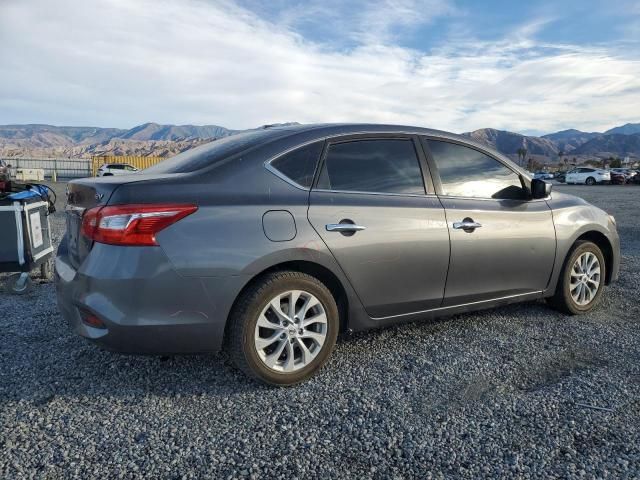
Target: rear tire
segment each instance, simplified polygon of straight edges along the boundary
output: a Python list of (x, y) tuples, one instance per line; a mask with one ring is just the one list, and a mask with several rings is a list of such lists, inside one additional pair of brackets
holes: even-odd
[(596, 182), (596, 180), (592, 177), (588, 177), (585, 182), (587, 184), (585, 185), (593, 186)]
[[(555, 294), (547, 300), (552, 307), (562, 312), (572, 315), (582, 314), (590, 311), (598, 304), (602, 294), (606, 272), (606, 266), (602, 252), (597, 245), (589, 241), (580, 240), (576, 242), (566, 259), (559, 277)], [(584, 266), (589, 268), (582, 268)]]
[[(246, 374), (271, 385), (288, 386), (297, 384), (309, 379), (325, 364), (335, 345), (340, 323), (336, 302), (328, 288), (315, 277), (296, 271), (281, 271), (267, 274), (261, 277), (240, 296), (230, 315), (225, 344), (225, 349), (234, 365)], [(290, 303), (295, 307), (290, 310)]]

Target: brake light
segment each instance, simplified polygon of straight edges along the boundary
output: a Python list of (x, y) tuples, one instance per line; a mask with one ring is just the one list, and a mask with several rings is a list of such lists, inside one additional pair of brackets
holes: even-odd
[(96, 242), (114, 245), (139, 246), (154, 246), (158, 245), (155, 237), (158, 232), (196, 211), (198, 207), (194, 205), (174, 204), (136, 204), (134, 205), (118, 205), (102, 207), (96, 207), (87, 211), (83, 217), (82, 232), (88, 238)]

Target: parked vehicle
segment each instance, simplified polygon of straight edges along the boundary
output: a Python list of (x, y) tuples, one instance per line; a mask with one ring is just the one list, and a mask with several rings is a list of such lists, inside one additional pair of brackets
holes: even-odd
[(637, 172), (631, 169), (625, 168), (612, 168), (610, 172), (615, 173), (625, 176), (626, 183), (630, 183), (632, 179), (636, 176)]
[(554, 174), (549, 172), (539, 171), (534, 174), (533, 178), (544, 180), (550, 180), (554, 178)]
[(606, 170), (587, 167), (580, 167), (567, 172), (565, 179), (567, 184), (579, 184), (594, 185), (598, 183), (607, 183), (611, 181), (610, 172)]
[(620, 259), (619, 242), (614, 217), (576, 197), (551, 191), (551, 184), (531, 178), (505, 156), (465, 137), (421, 128), (374, 125), (301, 125), (269, 128), (226, 137), (183, 153), (135, 175), (72, 180), (68, 185), (67, 230), (59, 248), (56, 264), (57, 299), (61, 312), (79, 334), (110, 350), (143, 353), (199, 353), (225, 349), (239, 369), (270, 384), (291, 385), (309, 378), (327, 361), (340, 331), (357, 331), (541, 298), (568, 315), (588, 312), (598, 303), (605, 285), (617, 279)]
[(110, 164), (105, 164), (99, 167), (97, 174), (98, 177), (105, 176), (124, 175), (134, 173), (138, 171), (138, 168), (128, 164), (112, 163)]
[(554, 177), (555, 180), (561, 183), (565, 183), (566, 181), (566, 172), (558, 172)]
[(628, 183), (629, 180), (627, 176), (622, 173), (618, 172), (612, 170), (610, 173), (610, 179), (611, 177), (610, 183), (616, 185), (620, 185)]
[(0, 193), (11, 190), (11, 165), (4, 160), (0, 160)]

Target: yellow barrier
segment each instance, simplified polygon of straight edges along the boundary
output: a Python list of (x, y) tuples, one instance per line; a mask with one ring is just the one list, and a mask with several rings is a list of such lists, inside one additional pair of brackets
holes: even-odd
[(150, 167), (166, 159), (162, 157), (124, 156), (94, 156), (92, 159), (92, 175), (95, 176), (99, 167), (105, 164), (128, 164), (135, 167), (139, 170)]

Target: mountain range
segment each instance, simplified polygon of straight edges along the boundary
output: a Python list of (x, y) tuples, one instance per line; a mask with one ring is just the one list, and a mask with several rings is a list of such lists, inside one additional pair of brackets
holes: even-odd
[[(0, 126), (0, 157), (48, 157), (77, 158), (98, 155), (135, 155), (168, 157), (203, 143), (240, 132), (215, 125), (165, 125), (154, 123), (146, 123), (130, 129), (56, 126), (37, 124)], [(584, 132), (574, 129), (565, 130), (541, 136), (528, 136), (507, 131), (485, 128), (462, 134), (486, 144), (515, 159), (520, 149), (526, 149), (528, 157), (542, 163), (557, 163), (561, 157), (574, 159), (576, 164), (586, 160), (616, 157), (640, 159), (640, 123), (630, 123), (601, 132)]]

